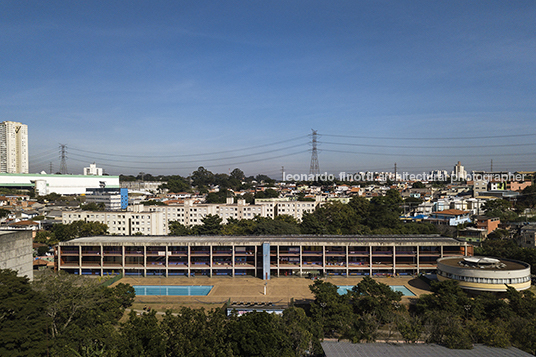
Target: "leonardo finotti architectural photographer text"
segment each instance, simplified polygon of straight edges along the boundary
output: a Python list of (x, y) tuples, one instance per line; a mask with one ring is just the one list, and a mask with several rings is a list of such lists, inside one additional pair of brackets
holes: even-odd
[[(396, 173), (396, 181), (445, 181), (450, 179), (451, 182), (462, 181), (477, 181), (498, 182), (515, 181), (519, 182), (525, 180), (525, 174), (505, 173), (473, 174), (475, 175), (468, 174), (460, 177), (454, 173), (448, 176), (444, 175), (430, 174), (424, 172), (417, 174), (405, 172)], [(371, 172), (363, 173), (351, 173), (341, 172), (337, 175), (331, 174), (325, 172), (321, 174), (288, 174), (283, 171), (283, 177), (284, 181), (332, 181), (336, 180), (343, 181), (356, 181), (360, 182), (373, 181), (386, 181), (395, 179), (395, 173), (375, 173)]]

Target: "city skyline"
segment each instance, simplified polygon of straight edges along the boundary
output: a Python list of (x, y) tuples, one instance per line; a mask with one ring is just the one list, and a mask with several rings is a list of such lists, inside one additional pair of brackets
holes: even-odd
[(320, 172), (361, 171), (392, 171), (396, 162), (400, 171), (415, 172), (450, 169), (460, 160), (467, 170), (487, 170), (490, 166), (503, 171), (534, 170), (534, 73), (535, 34), (532, 30), (536, 6), (533, 2), (422, 2), (330, 3), (311, 1), (257, 3), (201, 1), (194, 4), (138, 1), (124, 5), (99, 2), (82, 3), (27, 1), (0, 3), (1, 35), (0, 99), (3, 119), (28, 124), (30, 172), (49, 171), (50, 161), (55, 172), (59, 170), (59, 143), (66, 144), (68, 171), (75, 174), (94, 161), (109, 174), (178, 174), (186, 176), (200, 166), (224, 174), (238, 166), (248, 175), (264, 174), (279, 178), (282, 165), (288, 173), (308, 173), (311, 156), (310, 129), (319, 131), (318, 154)]

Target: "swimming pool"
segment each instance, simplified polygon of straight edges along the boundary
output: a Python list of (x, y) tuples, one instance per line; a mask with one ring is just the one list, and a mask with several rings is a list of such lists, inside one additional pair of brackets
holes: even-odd
[[(402, 292), (403, 296), (417, 296), (412, 292), (407, 288), (408, 287), (395, 285), (393, 286), (388, 286), (394, 291), (398, 291)], [(346, 285), (348, 286), (338, 286), (338, 290), (337, 291), (340, 295), (344, 295), (345, 294), (353, 288), (353, 286), (352, 286)]]
[(148, 296), (146, 295), (155, 296), (206, 296), (211, 290), (214, 286), (159, 286), (133, 285), (137, 296)]

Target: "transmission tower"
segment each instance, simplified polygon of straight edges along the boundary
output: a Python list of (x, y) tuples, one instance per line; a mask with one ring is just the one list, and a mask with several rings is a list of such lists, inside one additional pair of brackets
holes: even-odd
[(60, 173), (63, 174), (67, 174), (67, 167), (66, 163), (67, 153), (67, 145), (65, 144), (60, 144), (60, 148), (59, 146), (60, 152)]
[(311, 160), (309, 174), (312, 175), (320, 175), (320, 174), (317, 149), (317, 131), (316, 131), (312, 129), (312, 138), (311, 145), (312, 143), (311, 156)]

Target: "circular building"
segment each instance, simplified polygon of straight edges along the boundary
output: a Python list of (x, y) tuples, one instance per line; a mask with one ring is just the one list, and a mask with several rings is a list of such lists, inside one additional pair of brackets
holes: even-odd
[(475, 292), (506, 292), (508, 285), (518, 290), (524, 290), (530, 288), (531, 284), (531, 276), (530, 265), (523, 262), (512, 260), (472, 256), (474, 257), (448, 257), (437, 259), (437, 277), (439, 281), (450, 280), (456, 280), (462, 289)]

